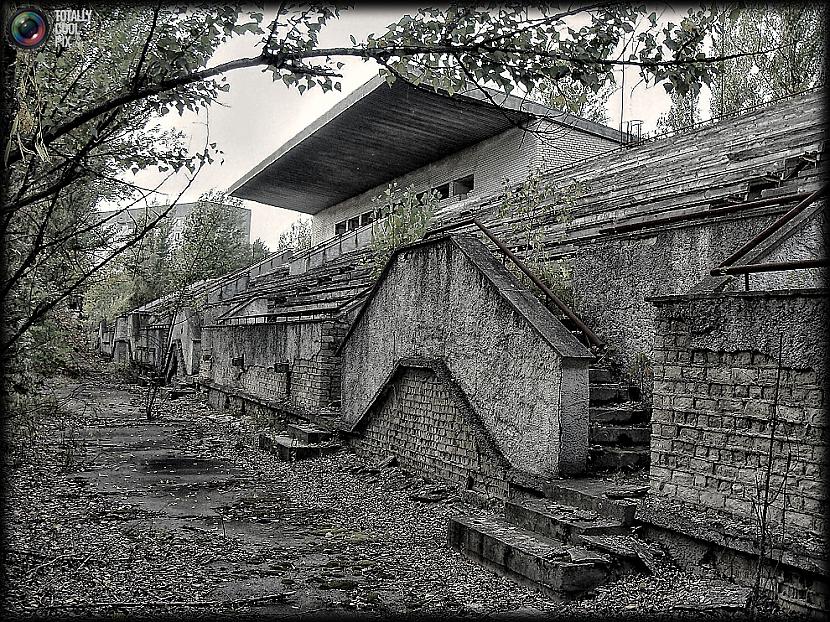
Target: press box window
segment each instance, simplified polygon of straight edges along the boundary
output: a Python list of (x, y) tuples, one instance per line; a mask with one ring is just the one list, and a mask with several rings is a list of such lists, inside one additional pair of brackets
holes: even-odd
[(374, 211), (370, 211), (365, 213), (360, 216), (360, 224), (361, 226), (369, 224), (373, 222), (374, 218)]
[(340, 235), (345, 233), (347, 229), (347, 224), (346, 220), (341, 222), (335, 224), (335, 235)]
[(440, 185), (433, 189), (436, 194), (438, 200), (443, 200), (449, 197), (449, 183)]
[(465, 177), (458, 179), (453, 182), (453, 190), (452, 192), (453, 196), (457, 196), (465, 199), (469, 193), (474, 189), (474, 179), (473, 174)]
[(360, 226), (360, 218), (358, 215), (357, 217), (351, 218), (348, 221), (348, 231), (352, 231), (356, 229)]

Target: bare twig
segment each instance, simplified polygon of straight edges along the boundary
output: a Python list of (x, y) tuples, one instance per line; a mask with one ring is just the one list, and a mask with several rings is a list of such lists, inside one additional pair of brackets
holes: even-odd
[(759, 555), (753, 591), (752, 613), (753, 619), (757, 619), (758, 611), (758, 603), (761, 587), (761, 575), (766, 553), (767, 522), (770, 503), (770, 486), (772, 470), (775, 436), (778, 420), (777, 416), (780, 384), (782, 365), (783, 333), (779, 333), (779, 344), (778, 363), (770, 430), (764, 486), (764, 495), (760, 518), (760, 532)]

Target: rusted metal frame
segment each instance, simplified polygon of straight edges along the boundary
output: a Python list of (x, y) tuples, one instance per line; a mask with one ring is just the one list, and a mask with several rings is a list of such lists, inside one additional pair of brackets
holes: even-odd
[(461, 227), (477, 223), (477, 218), (469, 218), (449, 224), (426, 232), (423, 237), (425, 239), (434, 235), (438, 235)]
[(505, 257), (509, 258), (520, 270), (526, 276), (541, 290), (546, 297), (556, 305), (597, 348), (603, 348), (605, 344), (580, 318), (535, 275), (526, 264), (513, 253), (501, 240), (476, 218), (474, 217), (446, 225), (425, 233), (424, 238), (441, 233), (459, 228), (463, 226), (474, 225), (479, 229), (495, 244)]
[(736, 275), (741, 274), (747, 275), (751, 273), (794, 270), (816, 268), (830, 267), (830, 258), (801, 260), (782, 262), (774, 262), (759, 264), (750, 264), (734, 266), (713, 268), (709, 273), (713, 276)]
[(723, 268), (728, 266), (732, 266), (735, 262), (768, 238), (819, 198), (826, 193), (829, 184), (825, 184), (789, 210), (743, 245), (736, 251), (719, 264), (718, 268)]
[(714, 217), (753, 208), (762, 207), (810, 198), (810, 193), (796, 193), (794, 194), (758, 200), (754, 201), (737, 203), (732, 205), (694, 212), (667, 216), (650, 220), (607, 227), (601, 227), (598, 233), (619, 233), (668, 224), (682, 221)]

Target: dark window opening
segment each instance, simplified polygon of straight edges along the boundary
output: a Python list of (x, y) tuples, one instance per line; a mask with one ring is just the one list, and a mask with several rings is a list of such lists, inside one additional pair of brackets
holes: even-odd
[(438, 200), (443, 200), (449, 197), (449, 182), (441, 185), (434, 188)]
[(360, 224), (360, 217), (358, 216), (356, 217), (350, 218), (348, 221), (348, 231), (352, 231), (358, 228)]
[(473, 174), (465, 177), (458, 179), (453, 182), (453, 196), (457, 196), (464, 198), (474, 189), (474, 179)]
[(753, 200), (762, 198), (762, 192), (763, 190), (775, 188), (779, 186), (779, 180), (766, 177), (762, 177), (751, 180), (748, 185), (747, 198), (749, 200)]
[(374, 221), (374, 211), (370, 211), (365, 213), (360, 216), (360, 224), (361, 226), (369, 224)]
[(346, 232), (347, 228), (347, 224), (346, 220), (341, 222), (335, 224), (335, 235), (340, 235)]

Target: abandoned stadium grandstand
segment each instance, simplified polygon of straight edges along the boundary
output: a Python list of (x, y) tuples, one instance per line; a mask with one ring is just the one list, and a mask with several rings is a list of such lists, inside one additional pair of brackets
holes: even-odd
[[(377, 79), (365, 85), (235, 184), (232, 194), (314, 215), (314, 245), (301, 253), (284, 252), (225, 278), (192, 286), (204, 303), (193, 309), (170, 309), (163, 298), (100, 326), (98, 347), (115, 361), (139, 363), (175, 382), (193, 385), (218, 409), (263, 416), (273, 423), (261, 436), (262, 446), (291, 460), (321, 452), (335, 439), (375, 462), (395, 458), (402, 467), (461, 486), (471, 511), (449, 521), (449, 545), (499, 572), (559, 596), (578, 596), (620, 572), (647, 571), (658, 546), (686, 568), (705, 563), (730, 582), (751, 586), (760, 562), (768, 590), (786, 607), (809, 614), (826, 608), (826, 342), (826, 120), (823, 114), (824, 90), (812, 91), (669, 136), (633, 141), (615, 130), (507, 97), (498, 109), (480, 97), (444, 95)], [(392, 182), (438, 192), (440, 206), (423, 238), (396, 249), (381, 270), (373, 264), (371, 199)], [(558, 216), (556, 191), (528, 216), (501, 215), (502, 179), (519, 186), (535, 167), (543, 169), (542, 181), (569, 192), (566, 220)], [(527, 230), (542, 240), (548, 262), (566, 268), (571, 299), (564, 301), (527, 264)], [(766, 485), (781, 491), (769, 504), (766, 550), (760, 551), (756, 513), (764, 498), (757, 475), (770, 467)], [(476, 502), (504, 499), (503, 514), (477, 513)]]

